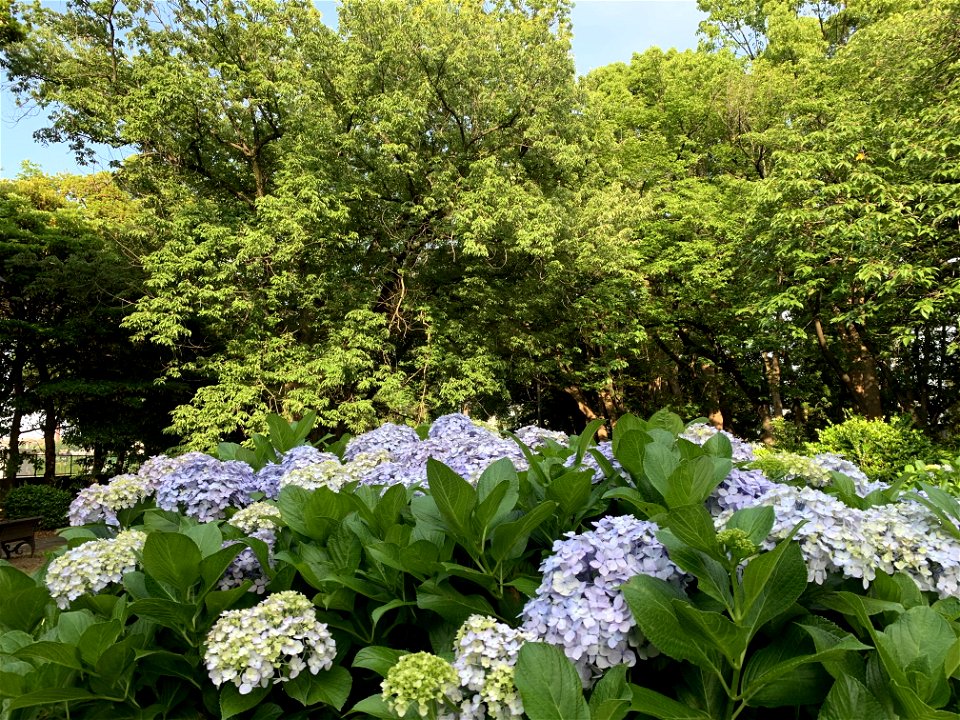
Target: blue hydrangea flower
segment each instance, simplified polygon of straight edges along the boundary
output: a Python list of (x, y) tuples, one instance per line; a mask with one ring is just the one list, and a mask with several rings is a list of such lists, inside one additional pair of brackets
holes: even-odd
[(561, 647), (576, 666), (585, 686), (606, 669), (622, 663), (633, 666), (638, 657), (645, 658), (658, 653), (639, 631), (619, 587), (631, 577), (643, 573), (682, 584), (687, 578), (668, 557), (665, 549), (655, 536), (658, 527), (653, 523), (630, 516), (604, 517), (594, 525), (596, 529), (580, 534), (568, 533), (566, 539), (555, 541), (551, 554), (541, 565), (543, 580), (536, 596), (527, 603), (522, 614), (523, 628), (538, 639)]
[(281, 456), (279, 463), (269, 462), (256, 472), (255, 479), (256, 490), (263, 493), (268, 499), (276, 499), (279, 493), (281, 478), (294, 471), (329, 462), (339, 462), (339, 458), (333, 453), (323, 452), (310, 445), (300, 445), (289, 450)]
[(191, 452), (181, 457), (177, 468), (161, 477), (156, 492), (157, 506), (166, 510), (179, 511), (202, 522), (222, 519), (228, 507), (243, 508), (252, 501), (251, 493), (258, 489), (252, 468), (245, 463), (237, 461), (221, 461), (199, 452)]
[(413, 428), (390, 423), (386, 423), (376, 429), (366, 432), (351, 438), (346, 447), (344, 454), (344, 460), (349, 462), (355, 459), (357, 455), (386, 452), (392, 460), (396, 451), (406, 446), (419, 443), (421, 439)]

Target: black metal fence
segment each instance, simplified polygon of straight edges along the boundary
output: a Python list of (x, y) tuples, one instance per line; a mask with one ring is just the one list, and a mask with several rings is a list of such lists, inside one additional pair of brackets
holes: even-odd
[[(70, 477), (89, 470), (93, 460), (93, 455), (85, 453), (56, 453), (56, 468), (55, 475), (61, 477), (65, 476)], [(17, 473), (17, 478), (35, 478), (44, 476), (44, 453), (21, 453), (21, 463)]]

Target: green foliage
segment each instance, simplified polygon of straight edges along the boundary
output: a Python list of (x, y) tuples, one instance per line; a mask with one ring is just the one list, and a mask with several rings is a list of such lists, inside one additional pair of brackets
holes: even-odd
[(843, 422), (820, 429), (817, 442), (808, 444), (807, 449), (809, 453), (829, 452), (838, 454), (857, 465), (873, 479), (888, 482), (896, 480), (904, 467), (910, 460), (928, 458), (933, 450), (932, 443), (904, 417), (893, 418), (889, 421), (851, 416)]
[(64, 527), (67, 523), (67, 513), (73, 496), (68, 491), (47, 485), (22, 485), (8, 492), (3, 499), (2, 505), (6, 518), (13, 519), (38, 516), (42, 518), (40, 528), (47, 530), (52, 530)]

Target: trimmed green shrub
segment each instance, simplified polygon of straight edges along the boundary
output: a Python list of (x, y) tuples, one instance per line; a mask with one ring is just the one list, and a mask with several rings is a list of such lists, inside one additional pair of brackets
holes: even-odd
[(844, 422), (823, 428), (819, 432), (818, 442), (808, 444), (807, 449), (811, 454), (829, 452), (838, 454), (857, 465), (872, 479), (893, 483), (899, 476), (904, 466), (915, 459), (929, 457), (934, 451), (932, 443), (904, 417), (893, 417), (888, 421), (881, 419), (872, 420), (851, 414)]
[(73, 495), (65, 490), (45, 485), (25, 485), (10, 491), (2, 504), (7, 518), (12, 519), (37, 516), (43, 518), (39, 526), (43, 529), (51, 530), (63, 527), (67, 524), (67, 514)]

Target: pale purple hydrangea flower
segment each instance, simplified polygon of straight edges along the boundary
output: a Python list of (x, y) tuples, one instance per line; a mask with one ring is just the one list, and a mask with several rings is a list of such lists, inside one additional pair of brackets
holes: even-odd
[(657, 653), (640, 632), (620, 590), (620, 585), (637, 574), (646, 574), (682, 585), (686, 577), (669, 558), (664, 547), (655, 536), (658, 527), (653, 523), (630, 516), (604, 517), (594, 525), (597, 529), (580, 534), (568, 533), (565, 539), (555, 541), (551, 554), (541, 565), (543, 581), (535, 597), (526, 604), (522, 614), (523, 628), (540, 640), (559, 646), (574, 663), (585, 685), (608, 668), (623, 663), (633, 667), (638, 657), (645, 658)]
[(548, 430), (535, 425), (528, 425), (518, 429), (514, 434), (521, 442), (529, 448), (536, 450), (546, 445), (549, 440), (562, 446), (566, 446), (569, 442), (569, 438), (567, 434), (562, 432)]
[(122, 510), (132, 508), (138, 503), (148, 499), (155, 491), (149, 480), (138, 475), (126, 474), (115, 476), (106, 484), (93, 484), (81, 490), (71, 503), (68, 514), (70, 526), (77, 526), (101, 521), (115, 527), (121, 525), (116, 513)]
[[(802, 521), (806, 521), (795, 535), (807, 565), (808, 581), (822, 584), (829, 575), (836, 574), (862, 580), (865, 588), (875, 579), (877, 572), (893, 573), (904, 572), (914, 579), (922, 591), (936, 591), (941, 597), (960, 596), (960, 543), (942, 531), (935, 517), (919, 503), (907, 500), (888, 505), (875, 506), (862, 510), (848, 506), (835, 497), (814, 488), (777, 484), (756, 504), (773, 506), (776, 520), (766, 547), (772, 548), (773, 540), (784, 537)], [(716, 522), (720, 527), (730, 515), (729, 511), (720, 514)]]
[(386, 423), (378, 428), (353, 437), (347, 444), (344, 454), (344, 460), (350, 462), (358, 455), (385, 452), (392, 458), (397, 450), (407, 446), (419, 443), (420, 439), (416, 431), (411, 427), (398, 425), (391, 423)]
[(762, 471), (745, 469), (734, 467), (716, 489), (707, 501), (708, 507), (714, 515), (725, 510), (736, 510), (757, 505), (759, 498), (774, 488), (777, 484), (767, 478)]
[(402, 484), (406, 486), (427, 485), (427, 460), (432, 458), (449, 466), (452, 470), (468, 480), (475, 481), (485, 468), (500, 458), (508, 458), (518, 470), (527, 469), (527, 464), (522, 452), (515, 442), (500, 437), (490, 430), (475, 424), (466, 416), (461, 414), (453, 414), (440, 417), (431, 426), (428, 438), (422, 441), (406, 443), (391, 450), (393, 460), (379, 464), (363, 475), (362, 483), (370, 485), (383, 485)]
[(855, 464), (834, 453), (820, 453), (811, 458), (814, 462), (824, 469), (841, 473), (851, 478), (854, 482), (858, 496), (865, 496), (876, 489), (885, 489), (890, 486), (880, 481), (873, 481)]
[(257, 490), (252, 468), (245, 463), (237, 461), (221, 461), (199, 452), (191, 452), (181, 457), (177, 468), (160, 479), (156, 494), (157, 505), (162, 509), (182, 512), (202, 522), (222, 519), (228, 507), (243, 508), (252, 501), (251, 493)]

